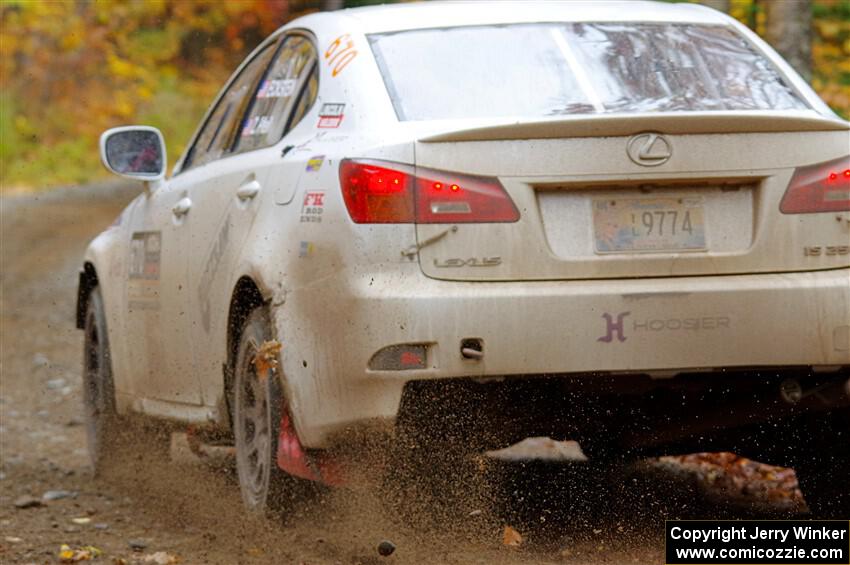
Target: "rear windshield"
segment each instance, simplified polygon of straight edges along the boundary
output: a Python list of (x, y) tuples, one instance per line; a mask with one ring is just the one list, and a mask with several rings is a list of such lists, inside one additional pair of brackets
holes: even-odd
[(505, 117), (531, 117), (619, 112), (808, 109), (769, 61), (736, 32), (728, 27), (686, 24), (547, 23), (429, 29), (370, 35), (370, 43), (399, 119), (410, 120)]

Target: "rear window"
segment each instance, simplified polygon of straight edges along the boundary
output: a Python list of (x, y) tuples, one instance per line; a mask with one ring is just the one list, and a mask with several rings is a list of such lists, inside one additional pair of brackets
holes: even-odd
[(682, 24), (547, 23), (429, 29), (370, 35), (369, 40), (399, 120), (419, 120), (503, 117), (530, 117), (621, 112), (756, 110), (808, 109), (771, 63), (733, 29), (721, 26)]

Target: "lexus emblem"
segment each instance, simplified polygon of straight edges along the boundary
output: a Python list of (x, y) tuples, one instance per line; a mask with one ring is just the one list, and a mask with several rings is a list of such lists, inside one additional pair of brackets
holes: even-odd
[(642, 166), (658, 166), (668, 161), (672, 155), (672, 146), (668, 139), (663, 135), (658, 133), (649, 132), (636, 135), (629, 140), (626, 148), (629, 158), (635, 163)]

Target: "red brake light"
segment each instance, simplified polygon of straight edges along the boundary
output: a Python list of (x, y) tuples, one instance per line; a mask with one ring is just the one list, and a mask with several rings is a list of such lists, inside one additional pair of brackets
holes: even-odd
[(494, 178), (480, 177), (413, 167), (403, 164), (370, 160), (343, 160), (340, 167), (340, 178), (344, 199), (352, 220), (357, 223), (467, 223), (512, 222), (519, 220), (519, 213), (499, 181)]
[(352, 220), (356, 223), (410, 223), (414, 221), (413, 179), (411, 175), (403, 171), (386, 168), (373, 162), (343, 160), (340, 166), (340, 177), (345, 203)]
[(780, 212), (787, 214), (813, 213), (822, 212), (850, 211), (850, 158), (844, 157), (833, 161), (796, 169), (780, 205)]

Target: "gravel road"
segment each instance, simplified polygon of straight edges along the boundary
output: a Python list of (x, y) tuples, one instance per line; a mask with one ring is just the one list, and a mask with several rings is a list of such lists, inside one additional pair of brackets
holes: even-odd
[[(662, 563), (664, 518), (680, 517), (788, 516), (805, 510), (800, 494), (794, 490), (793, 472), (727, 458), (730, 465), (703, 459), (653, 461), (635, 467), (611, 484), (587, 467), (529, 461), (496, 464), (496, 473), (516, 477), (515, 482), (491, 491), (498, 507), (470, 507), (446, 523), (401, 521), (389, 511), (382, 481), (320, 493), (303, 503), (285, 520), (260, 519), (243, 514), (231, 467), (213, 468), (185, 458), (170, 457), (153, 433), (141, 433), (137, 444), (123, 452), (120, 463), (103, 477), (93, 478), (88, 466), (81, 415), (81, 333), (73, 327), (76, 275), (86, 242), (108, 225), (139, 189), (119, 183), (63, 189), (46, 194), (0, 198), (0, 281), (2, 293), (0, 332), (0, 563), (58, 563), (63, 543), (72, 551), (92, 546), (101, 552), (96, 563), (330, 563)], [(504, 545), (506, 524), (523, 536), (518, 546)], [(389, 557), (380, 556), (376, 547), (387, 539), (397, 548)], [(724, 475), (730, 466), (748, 470), (744, 481)]]

